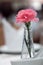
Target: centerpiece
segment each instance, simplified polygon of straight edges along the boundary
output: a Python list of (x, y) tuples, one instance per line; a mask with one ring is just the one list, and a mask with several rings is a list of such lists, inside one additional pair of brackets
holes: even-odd
[[(32, 29), (30, 29), (31, 23), (31, 22), (35, 22), (40, 20), (37, 18), (37, 12), (35, 10), (31, 9), (23, 9), (25, 10), (20, 10), (16, 16), (16, 19), (18, 23), (20, 22), (24, 24), (25, 24), (24, 31), (24, 40), (22, 41), (25, 41), (26, 47), (27, 45), (28, 52), (30, 57), (33, 57), (34, 55), (34, 51), (32, 50), (33, 44), (32, 36), (30, 35), (32, 35), (30, 30)], [(26, 32), (27, 32), (27, 33), (26, 34)], [(24, 43), (25, 42), (23, 42), (23, 43)], [(32, 53), (32, 51), (33, 51), (33, 52)]]

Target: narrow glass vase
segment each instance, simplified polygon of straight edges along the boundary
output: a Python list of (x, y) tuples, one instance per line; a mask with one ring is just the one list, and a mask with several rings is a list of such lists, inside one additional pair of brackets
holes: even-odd
[(24, 30), (24, 37), (23, 41), (22, 48), (21, 58), (30, 58), (34, 57), (35, 54), (34, 49), (33, 41), (32, 37), (32, 33), (30, 29), (28, 31), (25, 27)]

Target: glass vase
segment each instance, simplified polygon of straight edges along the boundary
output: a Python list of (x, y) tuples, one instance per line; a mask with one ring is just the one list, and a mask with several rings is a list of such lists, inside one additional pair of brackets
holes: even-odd
[(27, 28), (24, 27), (24, 36), (23, 40), (22, 49), (21, 58), (30, 58), (34, 57), (35, 53), (34, 55), (34, 47), (33, 42), (31, 28), (30, 30), (30, 27), (28, 31)]

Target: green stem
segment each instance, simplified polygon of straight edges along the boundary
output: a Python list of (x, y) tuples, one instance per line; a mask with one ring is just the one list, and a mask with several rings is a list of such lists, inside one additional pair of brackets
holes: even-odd
[(28, 40), (29, 38), (28, 47), (29, 45), (28, 49), (30, 57), (31, 57), (31, 43), (30, 32), (31, 31), (27, 30), (28, 32)]

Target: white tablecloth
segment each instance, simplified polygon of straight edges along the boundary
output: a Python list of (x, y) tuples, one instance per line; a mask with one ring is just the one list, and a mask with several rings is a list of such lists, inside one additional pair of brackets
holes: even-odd
[[(8, 55), (8, 54), (0, 54), (0, 65), (11, 65), (11, 60), (12, 62), (19, 61), (21, 60), (21, 55), (10, 55), (10, 54)], [(40, 49), (40, 46), (36, 44), (34, 45), (34, 47), (36, 49), (37, 46), (37, 49)], [(34, 58), (39, 58), (41, 54), (42, 54), (43, 57), (43, 54), (42, 51), (40, 51), (41, 53), (38, 54), (38, 56)], [(24, 59), (23, 59), (24, 62)], [(38, 47), (39, 47), (39, 48)], [(43, 50), (43, 49), (42, 50)], [(29, 59), (28, 60), (29, 60)]]
[(10, 55), (4, 54), (0, 54), (0, 65), (11, 65), (11, 61), (17, 61), (21, 59), (21, 56), (19, 55)]

